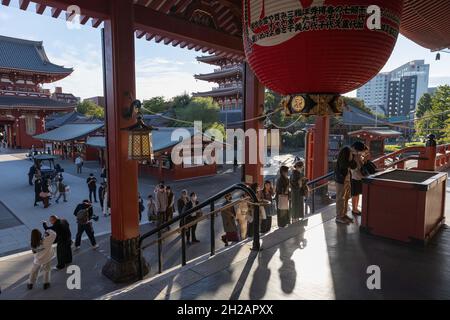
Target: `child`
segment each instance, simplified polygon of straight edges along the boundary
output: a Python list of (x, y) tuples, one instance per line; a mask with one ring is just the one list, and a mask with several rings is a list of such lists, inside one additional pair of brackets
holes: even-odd
[(40, 231), (34, 228), (31, 233), (31, 248), (34, 255), (34, 260), (33, 265), (31, 270), (27, 287), (30, 291), (32, 289), (35, 283), (38, 276), (40, 270), (42, 269), (43, 273), (44, 283), (43, 287), (45, 291), (47, 289), (50, 287), (50, 283), (51, 261), (54, 255), (54, 251), (52, 246), (56, 238), (56, 233), (52, 230), (48, 229), (45, 233), (43, 238)]

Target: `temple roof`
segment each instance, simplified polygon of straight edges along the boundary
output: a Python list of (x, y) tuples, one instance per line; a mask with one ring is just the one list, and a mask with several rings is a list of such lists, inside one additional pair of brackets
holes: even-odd
[[(194, 134), (194, 128), (190, 127), (162, 127), (152, 132), (153, 152), (159, 152), (165, 150), (174, 146), (178, 144), (182, 140), (191, 138)], [(105, 137), (89, 137), (87, 141), (87, 145), (98, 148), (106, 149), (106, 144)], [(180, 140), (172, 141), (172, 135), (175, 130), (179, 130), (181, 134), (180, 136)]]
[(206, 63), (219, 66), (228, 61), (233, 61), (240, 62), (235, 59), (231, 59), (220, 55), (210, 55), (208, 56), (201, 56), (196, 58), (197, 61), (199, 62)]
[(15, 71), (40, 74), (51, 75), (58, 79), (64, 78), (73, 72), (73, 69), (61, 66), (51, 63), (46, 54), (42, 42), (18, 39), (4, 36), (0, 36), (0, 70)]
[(398, 131), (390, 129), (389, 127), (364, 127), (360, 130), (355, 131), (347, 133), (350, 136), (365, 136), (370, 135), (376, 137), (386, 138), (393, 137), (397, 137), (401, 135), (402, 133)]
[(75, 108), (75, 104), (71, 104), (63, 102), (58, 101), (50, 98), (41, 98), (13, 96), (0, 96), (0, 109), (14, 109), (18, 108), (25, 109), (51, 110), (67, 110)]
[(47, 118), (46, 125), (45, 123), (46, 130), (51, 130), (62, 126), (69, 123), (73, 123), (78, 120), (87, 118), (86, 116), (75, 111), (71, 112), (56, 116), (57, 117), (52, 117), (52, 119)]
[(34, 136), (34, 138), (39, 140), (46, 141), (53, 141), (58, 142), (71, 141), (86, 137), (90, 134), (96, 132), (104, 127), (104, 123), (85, 123), (81, 124), (67, 124), (60, 127), (56, 129)]
[(243, 70), (241, 66), (240, 65), (236, 65), (236, 66), (229, 68), (223, 69), (219, 71), (216, 71), (212, 73), (204, 74), (199, 74), (194, 76), (196, 79), (201, 80), (210, 81), (214, 81), (218, 79), (222, 79), (231, 77), (235, 77), (238, 75), (242, 75)]
[(242, 89), (241, 87), (233, 86), (235, 87), (231, 87), (214, 89), (212, 91), (202, 92), (193, 93), (193, 97), (222, 97), (235, 96), (242, 95)]

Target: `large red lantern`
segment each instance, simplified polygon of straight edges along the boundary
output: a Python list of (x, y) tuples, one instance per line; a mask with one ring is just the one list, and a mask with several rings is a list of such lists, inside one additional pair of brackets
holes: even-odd
[(433, 50), (439, 50), (447, 48), (450, 48), (450, 0), (405, 0), (404, 8), (402, 16), (402, 21), (400, 30), (402, 34), (420, 45)]
[[(289, 104), (291, 111), (306, 114), (341, 114), (343, 105), (341, 94), (357, 89), (376, 75), (382, 68), (391, 54), (397, 39), (404, 0), (243, 0), (244, 46), (248, 63), (259, 79), (265, 86), (281, 94), (290, 96)], [(376, 27), (376, 21), (382, 22)]]

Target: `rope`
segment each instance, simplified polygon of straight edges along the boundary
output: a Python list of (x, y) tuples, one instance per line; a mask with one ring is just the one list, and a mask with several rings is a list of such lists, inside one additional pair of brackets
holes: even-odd
[[(229, 125), (234, 125), (253, 121), (269, 117), (274, 114), (282, 110), (283, 108), (284, 107), (279, 107), (274, 110), (266, 114), (252, 118), (243, 120), (241, 121), (231, 122), (227, 124)], [(170, 120), (176, 122), (188, 124), (192, 126), (194, 125), (194, 122), (178, 119), (162, 115), (154, 112), (150, 110), (143, 106), (141, 108), (145, 110), (151, 114), (156, 115), (167, 120)]]

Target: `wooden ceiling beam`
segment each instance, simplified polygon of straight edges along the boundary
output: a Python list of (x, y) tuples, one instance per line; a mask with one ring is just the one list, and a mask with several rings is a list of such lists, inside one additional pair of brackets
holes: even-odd
[(42, 15), (44, 12), (46, 8), (46, 5), (40, 4), (36, 4), (36, 13), (40, 15)]
[(242, 37), (232, 36), (214, 29), (192, 23), (183, 19), (165, 14), (151, 9), (141, 8), (135, 11), (135, 26), (137, 29), (157, 34), (161, 36), (188, 42), (205, 47), (213, 48), (224, 51), (240, 55), (244, 55), (243, 48)]
[(25, 10), (25, 11), (27, 10), (30, 3), (30, 0), (19, 0), (19, 7), (21, 10)]

